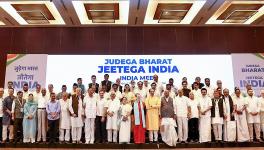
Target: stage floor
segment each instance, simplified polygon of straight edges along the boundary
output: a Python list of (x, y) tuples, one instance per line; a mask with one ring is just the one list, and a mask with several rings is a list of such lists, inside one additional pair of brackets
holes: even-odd
[(178, 143), (176, 147), (170, 147), (162, 143), (163, 144), (143, 144), (139, 145), (133, 144), (0, 144), (1, 150), (4, 148), (7, 150), (15, 148), (20, 149), (24, 149), (28, 148), (33, 149), (41, 149), (45, 150), (49, 148), (54, 148), (63, 150), (64, 149), (159, 149), (157, 148), (164, 149), (176, 148), (179, 149), (195, 149), (199, 148), (208, 149), (218, 149), (222, 148), (231, 149), (241, 149), (241, 148), (250, 150), (252, 149), (263, 150), (264, 148), (264, 143), (256, 143), (252, 142), (254, 143), (201, 143), (203, 144), (197, 143), (179, 144)]
[[(238, 148), (225, 148), (225, 150), (240, 150), (238, 149), (247, 150), (263, 150), (263, 147), (242, 147)], [(3, 150), (15, 150), (13, 149), (20, 150), (26, 150), (26, 148), (0, 148)], [(220, 150), (223, 148), (198, 148), (200, 150)], [(196, 150), (197, 148), (176, 148), (179, 150)], [(47, 148), (33, 148), (30, 150), (50, 150)], [(57, 149), (55, 150), (66, 150), (68, 149), (59, 148)], [(81, 149), (74, 149), (77, 150), (83, 150)], [(92, 150), (96, 150), (94, 149), (89, 149)]]

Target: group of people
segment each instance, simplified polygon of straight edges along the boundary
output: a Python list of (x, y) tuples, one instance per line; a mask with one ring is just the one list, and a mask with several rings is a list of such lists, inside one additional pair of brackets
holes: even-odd
[[(148, 80), (128, 83), (122, 86), (119, 78), (114, 82), (110, 82), (108, 74), (104, 74), (104, 79), (100, 84), (96, 82), (96, 75), (91, 75), (91, 82), (86, 90), (82, 82), (82, 78), (78, 78), (76, 83), (74, 83), (71, 92), (67, 92), (67, 86), (63, 84), (60, 92), (56, 93), (53, 88), (53, 84), (49, 84), (47, 89), (37, 85), (35, 91), (29, 91), (28, 84), (24, 84), (22, 91), (16, 92), (13, 86), (13, 82), (8, 82), (8, 89), (0, 88), (0, 130), (2, 142), (46, 143), (48, 134), (48, 143), (56, 143), (58, 137), (60, 143), (82, 143), (82, 137), (86, 144), (111, 142), (128, 143), (133, 142), (137, 144), (148, 143), (157, 143), (160, 134), (162, 141), (171, 146), (176, 146), (176, 143), (199, 142), (201, 143), (214, 141), (219, 142), (251, 142), (254, 140), (261, 143), (261, 128), (264, 133), (264, 90), (262, 90), (259, 97), (254, 96), (254, 92), (250, 84), (248, 84), (245, 92), (236, 87), (231, 95), (228, 89), (222, 87), (222, 80), (217, 80), (216, 87), (212, 86), (209, 78), (205, 78), (203, 84), (200, 77), (196, 77), (194, 84), (189, 84), (185, 76), (182, 80), (182, 84), (178, 87), (174, 86), (174, 81), (171, 77), (165, 87), (158, 79), (158, 75), (154, 75), (150, 85)], [(148, 135), (148, 140), (146, 140), (146, 132)]]

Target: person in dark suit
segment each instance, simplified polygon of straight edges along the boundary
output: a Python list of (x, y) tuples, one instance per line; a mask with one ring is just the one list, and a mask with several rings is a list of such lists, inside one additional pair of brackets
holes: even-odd
[(96, 76), (94, 75), (92, 75), (91, 78), (92, 83), (89, 83), (88, 86), (90, 88), (92, 88), (93, 85), (95, 88), (95, 93), (98, 93), (99, 89), (99, 85), (100, 84), (96, 83)]
[(109, 92), (110, 91), (112, 86), (112, 82), (110, 81), (109, 80), (109, 74), (105, 74), (104, 76), (104, 80), (101, 82), (101, 86), (106, 86), (106, 92)]
[(123, 88), (124, 87), (122, 87), (120, 78), (117, 78), (116, 81), (117, 86), (118, 84), (118, 89), (122, 94), (123, 90), (122, 92)]
[[(204, 88), (204, 83), (201, 83), (201, 78), (200, 77), (196, 77), (195, 80), (195, 82), (197, 82), (199, 86), (199, 88), (200, 90), (203, 86)], [(194, 89), (194, 85), (192, 83), (192, 89)]]

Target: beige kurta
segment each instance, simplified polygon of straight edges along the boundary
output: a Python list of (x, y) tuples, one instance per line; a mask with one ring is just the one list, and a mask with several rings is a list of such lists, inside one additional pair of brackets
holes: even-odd
[(159, 111), (161, 104), (161, 102), (159, 98), (155, 96), (151, 97), (152, 96), (148, 96), (145, 101), (146, 109), (147, 109), (146, 122), (146, 129), (149, 130), (154, 131), (158, 131), (159, 129)]

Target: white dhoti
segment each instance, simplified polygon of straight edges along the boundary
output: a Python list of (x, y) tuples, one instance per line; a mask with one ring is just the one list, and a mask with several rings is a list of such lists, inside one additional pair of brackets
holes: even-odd
[(236, 139), (236, 121), (224, 121), (224, 141), (231, 142), (235, 141)]
[(131, 119), (129, 115), (128, 120), (125, 121), (121, 121), (120, 125), (119, 136), (119, 143), (128, 143), (130, 142), (131, 124)]
[(162, 139), (167, 145), (172, 146), (176, 146), (178, 138), (175, 128), (176, 126), (177, 128), (175, 120), (172, 118), (162, 118), (161, 123), (161, 132), (160, 130), (162, 138)]
[(206, 142), (210, 142), (211, 140), (211, 117), (209, 116), (210, 117), (206, 116), (202, 116), (199, 121), (199, 136), (200, 134), (199, 141), (201, 143)]
[(246, 116), (244, 114), (242, 115), (236, 115), (237, 129), (237, 140), (238, 142), (242, 142), (249, 141), (250, 137), (249, 138), (249, 133), (248, 128)]

